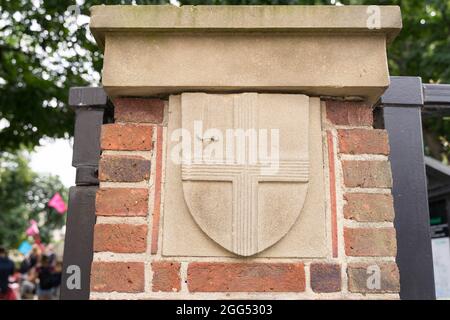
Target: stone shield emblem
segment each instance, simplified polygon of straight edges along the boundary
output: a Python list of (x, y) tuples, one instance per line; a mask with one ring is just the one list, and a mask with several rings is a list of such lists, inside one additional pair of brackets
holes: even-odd
[(181, 97), (181, 112), (184, 146), (182, 152), (181, 176), (185, 201), (192, 216), (200, 228), (212, 239), (226, 249), (238, 255), (249, 256), (259, 253), (276, 243), (287, 234), (301, 213), (308, 189), (309, 173), (309, 127), (309, 99), (306, 95), (290, 94), (260, 94), (254, 93), (232, 94), (212, 94), (184, 93)]

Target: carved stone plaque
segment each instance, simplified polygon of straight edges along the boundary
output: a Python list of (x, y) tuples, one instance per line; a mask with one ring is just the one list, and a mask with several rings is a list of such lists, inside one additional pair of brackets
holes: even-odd
[[(320, 124), (320, 101), (298, 94), (260, 94), (254, 93), (228, 94), (185, 93), (180, 96), (172, 96), (169, 105), (169, 128), (167, 138), (164, 203), (163, 255), (221, 256), (233, 254), (243, 256), (323, 256), (326, 251), (325, 202), (323, 183), (322, 142)], [(310, 250), (301, 250), (308, 245)], [(289, 246), (296, 246), (303, 241), (299, 248)], [(316, 220), (312, 221), (312, 214)]]

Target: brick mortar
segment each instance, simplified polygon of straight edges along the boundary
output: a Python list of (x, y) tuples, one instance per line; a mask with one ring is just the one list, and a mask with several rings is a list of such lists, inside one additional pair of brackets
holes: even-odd
[(151, 266), (152, 259), (151, 258), (151, 253), (153, 220), (154, 200), (156, 168), (155, 164), (156, 160), (156, 156), (157, 151), (155, 147), (158, 133), (154, 124), (152, 140), (152, 144), (151, 163), (150, 178), (148, 182), (148, 206), (146, 219), (148, 228), (147, 239), (147, 245), (144, 269), (145, 279), (144, 292), (148, 293), (152, 293), (152, 286), (153, 272)]
[[(325, 214), (327, 223), (326, 224), (326, 242), (328, 250), (327, 251), (327, 258), (337, 261), (339, 258), (339, 252), (337, 252), (337, 256), (333, 258), (333, 232), (332, 217), (333, 213), (332, 211), (331, 190), (329, 154), (328, 135), (328, 129), (325, 128), (326, 126), (324, 119), (326, 119), (326, 108), (325, 103), (321, 101), (320, 106), (321, 110), (322, 138), (323, 146), (322, 150), (324, 162), (324, 167), (325, 167), (323, 179), (324, 179), (325, 197), (325, 210), (326, 210)], [(337, 233), (338, 233), (338, 227), (336, 229)], [(337, 181), (334, 181), (335, 186)]]
[(344, 295), (348, 295), (348, 282), (346, 270), (347, 268), (345, 250), (344, 233), (343, 235), (345, 217), (343, 213), (344, 201), (343, 197), (345, 192), (342, 187), (344, 185), (343, 180), (342, 171), (342, 167), (338, 151), (339, 150), (337, 129), (333, 126), (330, 130), (333, 140), (335, 163), (336, 195), (336, 203), (338, 231), (338, 248), (341, 266), (341, 291)]
[(156, 124), (152, 123), (138, 122), (133, 122), (119, 121), (115, 121), (114, 124), (123, 125), (131, 125), (142, 126), (155, 127)]
[(187, 293), (189, 293), (187, 282), (188, 277), (187, 274), (188, 267), (189, 263), (185, 261), (183, 261), (182, 260), (180, 269), (181, 287), (180, 294)]
[[(274, 292), (260, 293), (242, 293), (238, 292), (234, 293), (223, 293), (219, 292), (207, 293), (173, 292), (130, 293), (125, 293), (113, 292), (109, 293), (95, 292), (91, 294), (91, 299), (114, 300), (158, 300), (162, 299), (181, 300), (262, 300), (274, 300)], [(392, 293), (368, 294), (353, 293), (343, 294), (342, 292), (332, 293), (303, 293), (280, 293), (276, 295), (275, 299), (290, 300), (306, 300), (323, 299), (334, 300), (338, 299), (357, 300), (365, 299), (376, 300), (398, 300), (400, 295)]]
[(347, 260), (348, 264), (352, 263), (365, 262), (369, 263), (384, 262), (394, 262), (396, 261), (395, 257), (390, 256), (384, 257), (380, 256), (376, 257), (356, 257), (348, 256), (346, 260)]
[(345, 218), (344, 221), (344, 227), (357, 228), (370, 228), (374, 229), (381, 228), (394, 228), (394, 226), (393, 222), (361, 222)]
[(146, 262), (147, 260), (146, 253), (125, 253), (103, 252), (95, 252), (93, 256), (93, 262)]
[(338, 130), (346, 130), (357, 129), (361, 129), (374, 130), (373, 126), (363, 125), (356, 126), (354, 125), (335, 125), (331, 124), (332, 127)]
[(135, 216), (137, 217), (131, 216), (126, 217), (112, 216), (97, 216), (96, 223), (97, 224), (127, 224), (136, 225), (147, 224), (147, 218), (142, 216)]
[(389, 161), (389, 160), (388, 156), (384, 155), (372, 154), (351, 154), (339, 153), (339, 156), (341, 161), (345, 160), (354, 161)]
[(346, 193), (359, 193), (378, 194), (392, 194), (392, 192), (390, 188), (362, 188), (344, 187), (342, 188), (345, 194)]
[(310, 264), (312, 262), (306, 262), (304, 263), (305, 281), (305, 289), (304, 293), (307, 294), (312, 294), (314, 293), (311, 286), (310, 266)]
[(161, 170), (161, 179), (160, 200), (160, 204), (158, 234), (158, 247), (157, 254), (162, 255), (163, 231), (164, 217), (164, 206), (165, 184), (165, 172), (166, 168), (167, 146), (169, 145), (167, 142), (167, 128), (165, 125), (162, 129), (162, 147)]
[(102, 188), (147, 188), (150, 186), (149, 185), (148, 181), (132, 182), (112, 182), (102, 181), (104, 182), (100, 182), (99, 187)]
[(142, 157), (147, 160), (151, 160), (151, 158), (153, 151), (135, 151), (117, 150), (102, 150), (102, 155), (122, 156), (138, 156)]

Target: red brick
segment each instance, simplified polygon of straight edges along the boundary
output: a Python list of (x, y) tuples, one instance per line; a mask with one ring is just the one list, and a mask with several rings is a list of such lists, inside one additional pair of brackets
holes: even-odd
[(135, 293), (144, 291), (144, 263), (138, 262), (95, 262), (92, 264), (91, 279), (91, 291), (100, 292), (114, 292), (112, 291)]
[(332, 124), (339, 125), (362, 126), (373, 126), (373, 115), (372, 108), (363, 102), (343, 101), (334, 101), (330, 100), (326, 102), (326, 111), (327, 117)]
[(139, 156), (109, 155), (102, 155), (99, 165), (99, 181), (124, 182), (138, 182), (149, 179), (150, 173), (150, 162), (151, 161)]
[(345, 228), (344, 231), (345, 251), (347, 256), (395, 256), (397, 251), (396, 242), (396, 234), (394, 228), (386, 227), (388, 228)]
[(115, 119), (120, 122), (151, 123), (155, 123), (162, 124), (164, 117), (164, 101), (159, 99), (128, 98), (117, 98), (113, 100), (114, 105)]
[(392, 187), (392, 181), (390, 165), (388, 161), (375, 161), (343, 160), (342, 164), (344, 183), (346, 187), (375, 188), (388, 188)]
[(118, 150), (141, 151), (148, 151), (152, 149), (152, 127), (147, 125), (119, 124), (106, 124), (102, 126), (101, 135), (101, 150)]
[(311, 285), (312, 290), (319, 293), (338, 292), (341, 290), (341, 268), (339, 264), (315, 263), (310, 265)]
[[(347, 273), (348, 277), (348, 288), (350, 292), (363, 293), (398, 293), (400, 290), (400, 282), (399, 284), (400, 277), (396, 262), (387, 262), (385, 263), (353, 263), (348, 265)], [(379, 282), (373, 279), (379, 274)]]
[(96, 198), (96, 215), (101, 216), (146, 216), (148, 211), (148, 197), (149, 193), (148, 189), (142, 188), (102, 188), (97, 191)]
[(394, 217), (394, 213), (393, 200), (391, 194), (380, 194), (358, 193), (346, 193), (344, 196), (346, 202), (343, 209), (345, 218), (361, 222), (378, 222), (393, 221)]
[(389, 149), (388, 136), (386, 130), (364, 129), (344, 129), (342, 130), (338, 130), (339, 144), (339, 149), (340, 153), (349, 154), (374, 154), (389, 155)]
[(190, 292), (301, 292), (305, 290), (305, 278), (304, 265), (301, 263), (219, 263), (195, 262), (188, 265), (188, 287)]
[(146, 251), (147, 237), (147, 225), (117, 224), (96, 224), (94, 232), (94, 251), (97, 252), (106, 251), (120, 253), (142, 253)]
[(175, 262), (161, 261), (156, 261), (151, 263), (153, 274), (152, 287), (152, 291), (156, 292), (160, 291), (167, 292), (176, 292), (180, 291), (181, 287), (180, 268), (180, 263)]
[(327, 131), (328, 158), (329, 164), (329, 174), (330, 196), (331, 218), (331, 229), (332, 251), (332, 255), (335, 259), (338, 255), (338, 241), (337, 220), (336, 187), (336, 181), (335, 158), (333, 137), (331, 131)]
[(162, 165), (163, 143), (163, 129), (160, 125), (157, 128), (157, 135), (156, 158), (156, 174), (154, 186), (154, 207), (152, 215), (152, 231), (151, 250), (151, 254), (156, 254), (158, 250), (158, 242), (159, 234), (160, 218), (161, 196), (162, 172)]

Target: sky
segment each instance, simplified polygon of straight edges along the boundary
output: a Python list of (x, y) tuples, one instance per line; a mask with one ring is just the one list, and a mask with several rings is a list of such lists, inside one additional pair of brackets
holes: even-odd
[(30, 156), (31, 160), (30, 165), (33, 171), (41, 173), (50, 173), (54, 175), (58, 175), (63, 184), (67, 187), (74, 186), (75, 184), (75, 176), (76, 170), (71, 166), (73, 149), (72, 147), (73, 143), (73, 139), (43, 139), (40, 146), (35, 148), (35, 152), (31, 153)]

